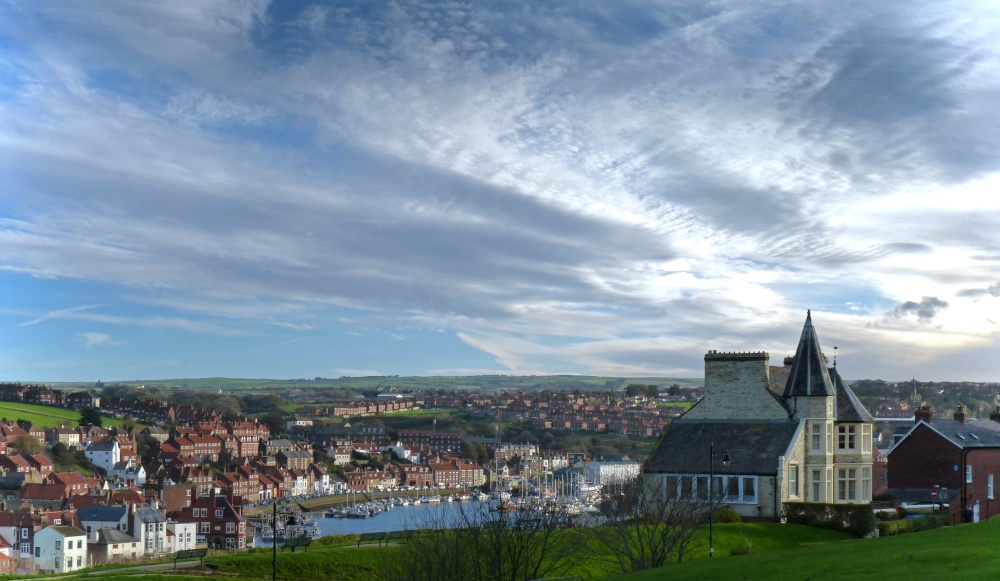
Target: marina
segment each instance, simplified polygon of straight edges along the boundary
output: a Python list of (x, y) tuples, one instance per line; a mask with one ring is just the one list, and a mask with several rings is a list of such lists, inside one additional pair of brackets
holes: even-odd
[[(502, 507), (507, 510), (555, 509), (568, 516), (576, 517), (597, 511), (594, 497), (584, 500), (573, 497), (545, 498), (541, 496), (517, 497), (512, 498), (509, 493), (492, 495), (482, 494), (469, 494), (442, 496), (432, 495), (420, 497), (385, 499), (357, 503), (346, 507), (319, 512), (303, 513), (311, 537), (384, 532), (433, 528), (450, 528), (458, 524), (463, 505), (469, 510), (480, 510), (485, 503), (491, 511)], [(271, 547), (274, 536), (268, 524), (264, 522), (258, 530), (254, 543), (255, 547)], [(279, 542), (290, 533), (286, 527), (279, 535)], [(293, 529), (301, 534), (302, 528)]]

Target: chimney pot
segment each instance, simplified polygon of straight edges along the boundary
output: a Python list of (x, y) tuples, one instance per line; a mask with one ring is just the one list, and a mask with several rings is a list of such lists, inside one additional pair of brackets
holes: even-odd
[(970, 418), (964, 404), (959, 404), (955, 411), (953, 415), (954, 420), (964, 423), (969, 423)]
[(931, 423), (933, 415), (933, 410), (930, 405), (925, 404), (915, 411), (915, 422), (923, 421), (928, 424)]

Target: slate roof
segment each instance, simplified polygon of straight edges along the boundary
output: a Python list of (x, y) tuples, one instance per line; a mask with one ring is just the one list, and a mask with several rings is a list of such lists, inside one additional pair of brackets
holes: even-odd
[(77, 509), (77, 516), (82, 521), (100, 521), (104, 522), (121, 521), (123, 520), (128, 510), (126, 506), (91, 506)]
[(811, 320), (811, 312), (807, 310), (807, 318), (799, 342), (783, 396), (787, 398), (798, 396), (827, 396), (834, 395), (834, 387), (827, 370), (826, 360), (822, 353), (817, 334)]
[(310, 460), (314, 459), (312, 453), (307, 451), (301, 450), (294, 450), (290, 451), (278, 452), (278, 455), (281, 455), (286, 458), (308, 459)]
[(860, 422), (871, 423), (875, 421), (872, 416), (850, 388), (844, 382), (834, 367), (829, 370), (830, 375), (833, 380), (836, 387), (836, 420), (840, 422)]
[[(687, 420), (681, 418), (668, 425), (653, 455), (646, 463), (645, 473), (669, 473), (708, 474), (710, 470), (710, 448), (714, 443), (715, 457), (715, 473), (722, 474), (772, 475), (778, 472), (777, 458), (786, 453), (799, 426), (799, 422), (787, 420)], [(728, 467), (723, 467), (723, 455), (728, 451), (731, 463)]]
[(85, 536), (88, 534), (86, 532), (73, 526), (61, 526), (58, 525), (46, 527), (49, 529), (60, 534), (65, 537), (72, 537)]
[(140, 521), (146, 523), (150, 523), (165, 522), (166, 520), (162, 513), (155, 509), (147, 506), (137, 506), (135, 510), (136, 518)]
[(92, 442), (88, 447), (87, 445), (86, 451), (93, 452), (109, 452), (113, 451), (117, 443), (117, 442), (113, 440), (97, 442)]
[(967, 423), (951, 420), (934, 420), (929, 424), (920, 421), (913, 427), (914, 431), (922, 424), (937, 432), (959, 448), (989, 448), (1000, 447), (1000, 423), (992, 420), (974, 420)]
[(96, 540), (93, 544), (100, 544), (105, 545), (109, 544), (130, 543), (139, 542), (135, 538), (128, 534), (119, 530), (109, 527), (101, 527), (96, 533)]

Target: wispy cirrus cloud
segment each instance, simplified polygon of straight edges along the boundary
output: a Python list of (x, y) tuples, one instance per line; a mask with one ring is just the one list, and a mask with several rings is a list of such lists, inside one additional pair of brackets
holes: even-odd
[[(0, 120), (0, 277), (49, 281), (37, 305), (26, 297), (16, 310), (39, 314), (12, 326), (34, 332), (76, 321), (226, 338), (212, 347), (238, 353), (252, 337), (305, 347), (291, 332), (347, 334), (358, 321), (388, 332), (362, 334), (400, 345), (415, 335), (391, 332), (419, 320), (421, 329), (443, 329), (463, 355), (445, 352), (419, 369), (506, 369), (521, 372), (698, 373), (700, 352), (719, 343), (748, 348), (784, 347), (810, 306), (858, 344), (907, 343), (895, 330), (919, 326), (921, 341), (940, 333), (952, 351), (927, 364), (939, 364), (968, 346), (993, 344), (987, 320), (1000, 320), (993, 298), (999, 252), (991, 195), (1000, 177), (997, 126), (997, 21), (983, 4), (916, 2), (903, 11), (891, 6), (815, 2), (774, 5), (620, 2), (611, 7), (517, 2), (292, 4), (214, 0), (196, 5), (119, 3), (20, 5), (0, 27)], [(887, 360), (857, 348), (859, 375), (876, 375)], [(75, 298), (75, 284), (112, 288), (109, 301)], [(390, 368), (385, 363), (340, 361), (323, 368)], [(324, 356), (301, 349), (318, 367)]]

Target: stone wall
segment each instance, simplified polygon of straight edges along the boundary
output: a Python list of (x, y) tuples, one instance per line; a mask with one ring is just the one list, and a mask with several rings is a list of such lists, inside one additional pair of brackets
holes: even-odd
[(765, 352), (739, 353), (722, 353), (711, 350), (705, 357), (705, 397), (683, 417), (690, 419), (754, 419), (763, 420), (788, 418), (788, 412), (767, 389), (769, 371), (768, 367), (769, 355)]

